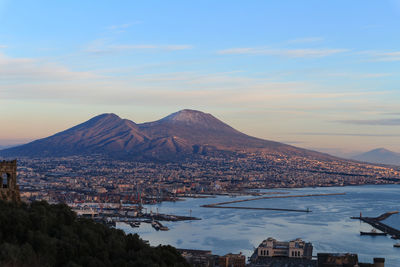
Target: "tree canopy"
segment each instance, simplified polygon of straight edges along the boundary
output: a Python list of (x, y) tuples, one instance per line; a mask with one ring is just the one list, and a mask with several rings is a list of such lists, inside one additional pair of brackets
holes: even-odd
[(120, 267), (137, 266), (190, 266), (174, 247), (168, 246), (151, 247), (136, 234), (126, 234), (121, 230), (110, 228), (90, 219), (80, 218), (65, 204), (51, 205), (44, 201), (36, 202), (29, 204), (0, 201), (0, 266), (55, 266), (76, 267), (80, 266), (97, 267), (116, 266)]

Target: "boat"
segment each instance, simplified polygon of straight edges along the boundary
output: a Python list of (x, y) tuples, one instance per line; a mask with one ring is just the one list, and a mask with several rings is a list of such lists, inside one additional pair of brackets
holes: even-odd
[(151, 224), (154, 229), (158, 231), (159, 229), (160, 231), (160, 226), (159, 225), (156, 221), (152, 221)]
[(373, 228), (370, 232), (366, 232), (360, 231), (360, 235), (364, 235), (377, 236), (385, 236), (388, 234), (383, 232), (378, 232), (374, 229)]
[(105, 225), (106, 225), (110, 227), (116, 227), (116, 222), (110, 219), (107, 219), (103, 221)]
[(140, 222), (133, 222), (129, 224), (131, 225), (130, 226), (134, 228), (136, 228), (140, 226)]
[(158, 231), (160, 230), (163, 231), (167, 231), (170, 229), (167, 227), (162, 225), (160, 222), (156, 221), (152, 221), (151, 224), (154, 229)]
[(392, 247), (398, 247), (399, 248), (400, 247), (400, 243), (396, 243), (392, 245), (394, 246)]

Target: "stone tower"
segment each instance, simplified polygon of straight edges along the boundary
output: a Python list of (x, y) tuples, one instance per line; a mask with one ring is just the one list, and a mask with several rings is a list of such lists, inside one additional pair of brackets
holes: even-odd
[(11, 161), (0, 161), (0, 200), (11, 201), (15, 201), (19, 202), (20, 201), (20, 197), (19, 188), (17, 184), (17, 177), (16, 173), (17, 169), (17, 162), (18, 161), (15, 160)]

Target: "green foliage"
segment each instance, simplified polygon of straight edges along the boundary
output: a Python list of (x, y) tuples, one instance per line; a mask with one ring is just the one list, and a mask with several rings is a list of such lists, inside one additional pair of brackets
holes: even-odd
[(135, 234), (126, 235), (123, 231), (111, 228), (88, 219), (78, 218), (74, 212), (67, 206), (63, 204), (51, 205), (44, 201), (30, 203), (32, 204), (6, 202), (0, 201), (0, 266), (24, 266), (37, 267), (42, 266), (46, 267), (54, 266), (77, 267), (81, 266), (98, 267), (116, 266), (120, 267), (149, 266), (174, 266), (179, 267), (190, 266), (172, 246), (159, 246), (153, 249)]

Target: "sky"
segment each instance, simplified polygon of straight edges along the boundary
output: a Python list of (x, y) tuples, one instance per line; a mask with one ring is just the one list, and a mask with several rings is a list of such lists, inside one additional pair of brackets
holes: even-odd
[(381, 147), (400, 152), (400, 0), (272, 1), (207, 0), (197, 1), (40, 1), (0, 0), (0, 146), (22, 143), (51, 135), (85, 121), (101, 113), (113, 113), (138, 123), (156, 120), (181, 109), (190, 108), (210, 113), (238, 130), (254, 136), (338, 155), (357, 153)]

